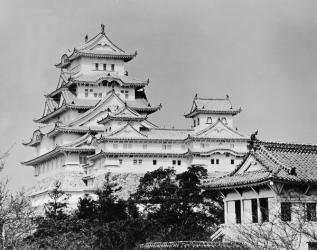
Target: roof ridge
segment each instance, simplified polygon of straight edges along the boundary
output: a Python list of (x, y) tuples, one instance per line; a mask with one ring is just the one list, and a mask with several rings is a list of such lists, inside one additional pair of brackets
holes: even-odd
[(277, 149), (284, 150), (303, 150), (316, 151), (317, 154), (317, 145), (311, 144), (310, 144), (290, 143), (266, 141), (258, 141), (259, 145), (262, 145), (267, 148)]

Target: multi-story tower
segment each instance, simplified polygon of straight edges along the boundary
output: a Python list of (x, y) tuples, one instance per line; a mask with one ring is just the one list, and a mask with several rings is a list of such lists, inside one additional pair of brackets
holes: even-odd
[(148, 121), (148, 116), (161, 108), (161, 105), (151, 106), (147, 99), (144, 89), (149, 84), (149, 80), (136, 80), (131, 78), (125, 69), (125, 64), (135, 57), (136, 53), (131, 54), (125, 52), (109, 40), (104, 31), (103, 24), (100, 33), (91, 39), (86, 36), (84, 44), (76, 48), (70, 53), (62, 55), (60, 63), (55, 66), (61, 69), (60, 79), (56, 90), (45, 96), (46, 100), (43, 116), (34, 120), (41, 125), (34, 133), (30, 141), (23, 144), (34, 147), (38, 156), (22, 164), (33, 166), (37, 182), (31, 195), (34, 206), (42, 205), (47, 198), (47, 193), (57, 179), (61, 182), (63, 190), (71, 195), (70, 202), (74, 203), (86, 192), (94, 190), (105, 174), (110, 171), (117, 174), (128, 173), (141, 173), (161, 167), (173, 167), (178, 171), (185, 171), (189, 165), (197, 164), (206, 166), (209, 171), (228, 171), (233, 169), (247, 151), (246, 144), (247, 138), (237, 132), (233, 125), (233, 116), (239, 113), (242, 109), (234, 109), (228, 97), (224, 99), (204, 99), (195, 97), (191, 110), (186, 116), (193, 119), (195, 125), (189, 129), (169, 129), (161, 128)]

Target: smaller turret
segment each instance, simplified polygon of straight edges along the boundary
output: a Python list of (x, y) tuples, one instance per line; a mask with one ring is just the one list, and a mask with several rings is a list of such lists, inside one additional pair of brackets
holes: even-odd
[(215, 99), (213, 98), (199, 98), (197, 93), (194, 98), (192, 106), (190, 112), (184, 115), (187, 118), (193, 118), (193, 128), (197, 131), (201, 130), (219, 121), (220, 121), (230, 128), (233, 128), (233, 116), (241, 112), (241, 108), (239, 109), (233, 109), (230, 99), (228, 95), (224, 98)]

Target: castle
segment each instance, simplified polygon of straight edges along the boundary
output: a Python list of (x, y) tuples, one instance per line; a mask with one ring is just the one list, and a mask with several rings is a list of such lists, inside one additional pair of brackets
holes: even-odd
[(80, 46), (74, 48), (72, 52), (62, 55), (60, 62), (55, 66), (61, 70), (57, 88), (45, 96), (45, 105), (43, 115), (34, 120), (40, 127), (34, 131), (30, 140), (23, 144), (35, 148), (36, 155), (33, 159), (23, 162), (24, 165), (33, 166), (36, 179), (33, 191), (30, 195), (34, 206), (41, 206), (48, 198), (48, 193), (55, 180), (60, 181), (62, 190), (72, 195), (69, 202), (75, 204), (84, 193), (94, 192), (107, 172), (119, 175), (140, 174), (162, 167), (173, 167), (177, 172), (185, 171), (190, 165), (202, 165), (210, 172), (226, 172), (231, 171), (241, 162), (243, 157), (247, 152), (247, 142), (248, 138), (238, 132), (234, 125), (234, 116), (240, 113), (241, 109), (234, 108), (228, 96), (218, 99), (194, 97), (191, 108), (185, 117), (192, 120), (192, 128), (184, 129), (165, 129), (149, 121), (149, 115), (161, 109), (162, 105), (151, 105), (146, 96), (145, 89), (149, 84), (149, 80), (138, 80), (131, 78), (124, 65), (136, 57), (137, 53), (128, 53), (118, 47), (106, 36), (104, 26), (102, 24), (100, 33), (90, 39), (86, 35), (85, 42)]

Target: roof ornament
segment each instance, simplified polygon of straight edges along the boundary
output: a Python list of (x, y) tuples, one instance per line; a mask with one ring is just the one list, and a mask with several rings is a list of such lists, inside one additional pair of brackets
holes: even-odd
[(289, 172), (290, 175), (297, 176), (296, 169), (296, 167), (292, 167), (290, 171)]
[(256, 145), (255, 145), (258, 140), (256, 137), (258, 133), (258, 130), (257, 130), (252, 134), (251, 134), (248, 146), (248, 148), (251, 152), (251, 150), (256, 150)]
[(105, 25), (103, 24), (101, 24), (101, 34), (105, 34)]
[(86, 35), (85, 37), (85, 41), (87, 44), (88, 40), (88, 35)]
[(194, 100), (197, 100), (198, 98), (198, 94), (196, 93), (194, 97)]

